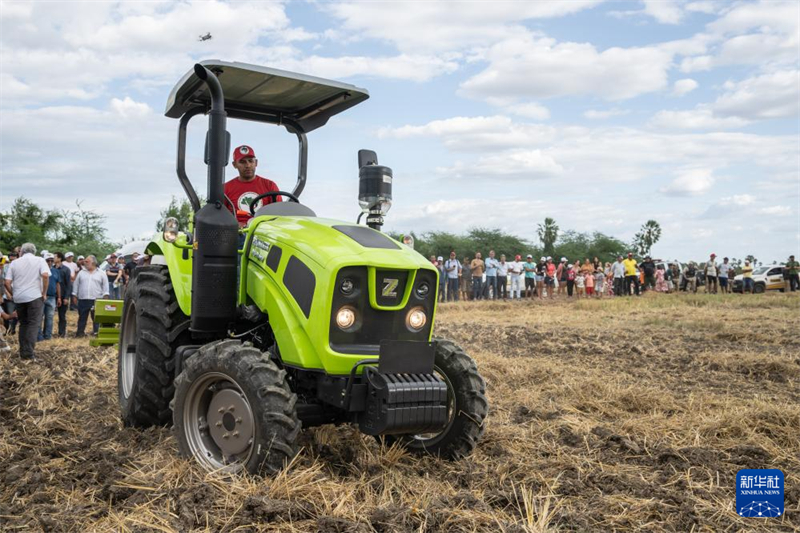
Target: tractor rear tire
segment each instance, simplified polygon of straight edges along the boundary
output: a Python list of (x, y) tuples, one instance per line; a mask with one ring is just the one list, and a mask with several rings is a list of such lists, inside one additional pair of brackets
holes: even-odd
[(473, 359), (464, 352), (462, 348), (449, 340), (436, 338), (435, 370), (448, 384), (449, 419), (448, 424), (440, 433), (432, 435), (388, 435), (384, 437), (388, 445), (397, 442), (413, 453), (436, 455), (448, 459), (459, 459), (468, 455), (474, 450), (485, 429), (484, 423), (488, 414), (489, 406), (485, 391), (485, 383), (479, 372)]
[(277, 473), (294, 458), (298, 451), (297, 439), (302, 428), (295, 409), (297, 397), (289, 388), (285, 370), (278, 368), (268, 356), (250, 344), (231, 339), (209, 343), (188, 359), (176, 381), (173, 418), (176, 437), (181, 455), (187, 458), (193, 458), (206, 470), (235, 474), (244, 471), (254, 475), (271, 475)]
[(167, 267), (163, 265), (138, 267), (125, 295), (120, 336), (118, 364), (118, 393), (123, 423), (127, 426), (144, 427), (169, 425), (172, 420), (170, 405), (174, 393), (175, 351), (188, 337), (189, 318), (181, 311), (174, 292)]

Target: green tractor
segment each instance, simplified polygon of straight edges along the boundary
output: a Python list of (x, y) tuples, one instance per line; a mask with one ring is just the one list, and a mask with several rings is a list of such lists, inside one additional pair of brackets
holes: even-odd
[[(177, 175), (195, 211), (191, 228), (178, 228), (175, 219), (167, 219), (164, 232), (146, 247), (152, 264), (138, 268), (125, 297), (119, 342), (118, 387), (122, 418), (126, 425), (141, 427), (173, 424), (180, 452), (210, 471), (274, 474), (297, 454), (300, 427), (350, 423), (366, 434), (399, 443), (411, 451), (456, 459), (472, 452), (481, 436), (488, 409), (484, 383), (474, 361), (453, 342), (433, 337), (439, 272), (418, 253), (379, 231), (391, 202), (392, 171), (378, 164), (375, 152), (359, 150), (359, 200), (367, 225), (320, 218), (298, 200), (306, 181), (308, 133), (326, 124), (331, 117), (369, 98), (367, 91), (350, 85), (258, 66), (212, 60), (199, 63), (174, 86), (167, 103), (166, 116), (178, 119)], [(253, 217), (243, 229), (226, 205), (223, 185), (230, 145), (227, 117), (283, 126), (299, 140), (299, 173), (293, 192), (275, 192), (259, 196), (250, 207)], [(186, 132), (190, 119), (202, 113), (210, 116), (204, 155), (208, 173), (207, 203), (202, 205), (185, 172)], [(262, 197), (277, 195), (289, 200), (257, 207)]]

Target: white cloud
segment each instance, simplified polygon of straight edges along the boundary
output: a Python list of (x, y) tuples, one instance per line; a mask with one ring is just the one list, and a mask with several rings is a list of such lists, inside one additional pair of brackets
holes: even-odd
[(405, 5), (399, 9), (398, 4), (383, 2), (349, 2), (323, 5), (333, 16), (341, 21), (341, 29), (345, 34), (361, 36), (392, 43), (400, 50), (407, 53), (423, 54), (455, 51), (490, 45), (511, 35), (525, 33), (525, 29), (519, 23), (529, 20), (553, 18), (575, 13), (598, 4), (600, 0), (587, 0), (520, 2), (499, 0), (491, 2), (419, 2)]
[(129, 97), (127, 95), (124, 100), (113, 98), (110, 104), (112, 109), (123, 118), (136, 117), (141, 117), (149, 114), (153, 111), (148, 104), (135, 101)]
[(720, 204), (725, 205), (745, 206), (750, 205), (755, 202), (755, 197), (749, 194), (743, 194), (739, 195), (735, 195), (728, 197), (724, 197), (720, 200)]
[(438, 75), (452, 73), (458, 69), (458, 63), (433, 56), (410, 55), (404, 54), (396, 56), (381, 57), (359, 56), (323, 57), (314, 55), (305, 57), (298, 54), (296, 58), (279, 60), (275, 63), (281, 68), (307, 73), (322, 77), (333, 78), (344, 78), (354, 76), (381, 77), (389, 79), (403, 79), (418, 82), (427, 81)]
[(692, 110), (680, 111), (660, 111), (651, 119), (650, 124), (652, 127), (668, 129), (724, 130), (738, 128), (747, 125), (749, 121), (734, 116), (724, 117), (719, 117), (715, 116), (712, 110), (706, 106), (701, 105)]
[(681, 2), (674, 0), (644, 0), (644, 12), (657, 20), (658, 22), (666, 24), (678, 24), (683, 18), (683, 11), (681, 7)]
[(620, 116), (628, 114), (631, 111), (627, 110), (618, 108), (612, 108), (605, 110), (588, 110), (582, 115), (586, 118), (592, 120), (600, 120), (608, 118), (615, 116)]
[(550, 118), (550, 113), (548, 108), (540, 104), (533, 102), (529, 102), (527, 103), (517, 104), (507, 107), (507, 111), (516, 115), (535, 120), (546, 120)]
[(759, 210), (759, 213), (764, 215), (779, 216), (786, 216), (791, 214), (792, 210), (789, 206), (776, 205), (774, 206), (766, 207)]
[(621, 100), (662, 89), (667, 83), (667, 71), (671, 65), (672, 53), (657, 47), (619, 48), (613, 47), (600, 52), (590, 43), (558, 42), (553, 39), (527, 33), (498, 43), (487, 50), (484, 57), (489, 63), (486, 69), (461, 84), (461, 93), (468, 97), (488, 99), (506, 99), (510, 102), (519, 99), (538, 99), (569, 95), (595, 95), (607, 100)]
[(533, 150), (510, 150), (497, 154), (479, 157), (476, 161), (466, 163), (458, 162), (451, 167), (438, 168), (437, 172), (448, 177), (484, 179), (488, 178), (520, 180), (550, 178), (560, 175), (564, 172), (563, 166), (556, 162), (553, 156), (538, 149)]
[(698, 87), (698, 83), (695, 80), (688, 78), (678, 80), (674, 83), (673, 90), (673, 94), (677, 96), (683, 96), (694, 90)]
[(441, 139), (445, 147), (455, 151), (477, 152), (530, 147), (552, 141), (556, 131), (554, 127), (538, 124), (530, 124), (518, 123), (505, 116), (498, 115), (486, 117), (457, 117), (441, 120), (436, 120), (420, 126), (407, 125), (396, 128), (383, 128), (378, 131), (378, 138), (387, 138), (406, 139), (420, 137), (436, 137)]
[(682, 172), (666, 187), (659, 190), (664, 194), (670, 196), (696, 196), (704, 194), (710, 190), (713, 185), (715, 180), (710, 169), (705, 169), (699, 168), (686, 170)]
[(724, 85), (727, 92), (718, 98), (713, 106), (715, 114), (722, 116), (737, 117), (753, 120), (763, 119), (784, 118), (796, 116), (800, 110), (800, 70), (784, 70), (749, 78), (739, 82), (731, 82)]

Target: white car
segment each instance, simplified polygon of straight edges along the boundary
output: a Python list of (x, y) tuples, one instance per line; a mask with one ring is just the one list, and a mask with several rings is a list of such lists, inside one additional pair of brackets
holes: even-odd
[[(775, 290), (784, 291), (784, 281), (783, 276), (784, 264), (773, 264), (775, 265), (762, 266), (754, 269), (752, 276), (753, 280), (753, 292), (758, 293), (763, 293), (766, 291)], [(742, 292), (743, 288), (743, 277), (742, 274), (735, 276), (732, 288), (732, 292)]]

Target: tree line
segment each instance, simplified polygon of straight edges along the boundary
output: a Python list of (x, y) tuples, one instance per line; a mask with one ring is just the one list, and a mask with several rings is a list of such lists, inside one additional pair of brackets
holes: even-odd
[[(511, 259), (515, 255), (552, 256), (555, 260), (565, 256), (571, 261), (588, 257), (609, 261), (630, 251), (641, 257), (648, 255), (661, 236), (661, 227), (654, 219), (645, 222), (630, 244), (601, 232), (583, 233), (570, 230), (562, 232), (555, 220), (547, 216), (536, 228), (537, 243), (497, 229), (485, 228), (473, 228), (463, 235), (446, 232), (409, 233), (415, 240), (415, 249), (425, 257), (443, 255), (455, 250), (458, 258), (473, 257), (477, 251), (486, 255), (490, 249)], [(0, 251), (6, 253), (25, 242), (33, 242), (41, 249), (72, 251), (78, 255), (107, 255), (122, 245), (107, 238), (104, 215), (83, 208), (78, 200), (74, 209), (45, 209), (26, 197), (18, 197), (8, 211), (0, 211)], [(154, 226), (157, 231), (163, 231), (163, 221), (168, 217), (178, 218), (181, 230), (187, 231), (193, 213), (188, 200), (173, 198), (162, 211)], [(749, 254), (746, 258), (755, 266), (761, 263)], [(403, 235), (396, 232), (388, 232), (391, 237), (401, 240)], [(731, 263), (740, 267), (743, 259), (732, 258)]]
[(117, 246), (107, 236), (104, 215), (82, 208), (81, 201), (76, 201), (75, 209), (44, 209), (28, 198), (18, 196), (7, 211), (0, 211), (0, 250), (5, 254), (26, 242), (34, 243), (38, 248), (53, 251), (72, 251), (77, 255), (95, 254), (102, 257), (114, 251)]

